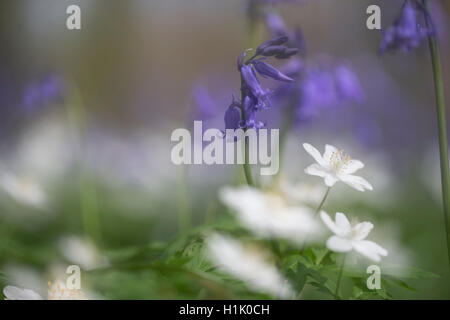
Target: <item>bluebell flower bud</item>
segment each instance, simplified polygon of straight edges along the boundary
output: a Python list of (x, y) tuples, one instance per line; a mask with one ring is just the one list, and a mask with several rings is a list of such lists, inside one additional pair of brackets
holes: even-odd
[(258, 73), (262, 76), (268, 78), (273, 78), (271, 79), (287, 82), (291, 82), (295, 81), (291, 78), (285, 75), (271, 65), (260, 60), (253, 60), (252, 63)]
[(289, 38), (285, 35), (283, 35), (278, 37), (267, 41), (260, 45), (256, 50), (255, 55), (260, 55), (266, 48), (275, 46), (279, 46), (287, 42)]
[(287, 59), (296, 54), (300, 51), (299, 50), (298, 48), (285, 48), (285, 49), (282, 53), (275, 55), (275, 58), (280, 59)]

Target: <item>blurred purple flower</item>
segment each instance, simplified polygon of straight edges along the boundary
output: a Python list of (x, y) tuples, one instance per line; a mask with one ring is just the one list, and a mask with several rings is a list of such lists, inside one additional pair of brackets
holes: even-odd
[(64, 95), (64, 84), (61, 78), (55, 75), (51, 75), (40, 81), (30, 84), (26, 89), (23, 95), (23, 99), (22, 104), (26, 112), (30, 112), (56, 101), (62, 100)]
[(301, 123), (310, 120), (319, 114), (322, 110), (339, 106), (345, 103), (353, 102), (360, 103), (364, 100), (365, 96), (364, 91), (358, 77), (350, 67), (342, 64), (332, 67), (327, 66), (305, 67), (301, 61), (293, 60), (287, 67), (284, 72), (289, 75), (300, 75), (295, 83), (282, 85), (275, 91), (275, 98), (290, 104), (295, 108), (297, 122)]
[(218, 112), (216, 105), (207, 89), (202, 85), (197, 85), (193, 90), (192, 94), (195, 106), (194, 115), (194, 120), (205, 120), (210, 119), (216, 116)]
[(334, 74), (336, 86), (340, 99), (344, 101), (352, 101), (361, 103), (365, 99), (364, 91), (361, 85), (360, 81), (357, 76), (352, 69), (345, 65), (340, 65), (336, 67)]
[(421, 4), (414, 0), (406, 0), (403, 6), (399, 17), (394, 21), (393, 25), (382, 31), (383, 37), (379, 49), (382, 54), (388, 51), (396, 52), (395, 51), (409, 52), (413, 49), (418, 47), (428, 36), (434, 34), (434, 30), (426, 26), (425, 19), (427, 19), (427, 13), (425, 8)]
[(303, 34), (300, 28), (288, 29), (280, 15), (274, 12), (269, 12), (264, 15), (264, 21), (267, 28), (273, 37), (282, 36), (284, 35), (289, 37), (288, 44), (290, 47), (297, 48), (301, 54), (306, 54), (306, 49), (307, 51), (306, 44)]

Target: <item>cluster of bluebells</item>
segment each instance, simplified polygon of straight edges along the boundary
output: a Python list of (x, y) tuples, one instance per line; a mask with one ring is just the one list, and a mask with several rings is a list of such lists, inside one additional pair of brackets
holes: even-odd
[[(301, 57), (297, 57), (288, 62), (282, 70), (287, 75), (298, 80), (293, 83), (283, 84), (277, 89), (275, 95), (277, 99), (287, 102), (294, 107), (296, 119), (298, 123), (310, 120), (314, 116), (318, 114), (322, 109), (337, 106), (347, 102), (362, 102), (364, 98), (364, 91), (358, 77), (350, 67), (344, 64), (334, 65), (327, 63), (323, 63), (317, 66), (307, 66)], [(306, 53), (306, 44), (300, 28), (288, 29), (283, 20), (277, 13), (270, 12), (265, 14), (265, 24), (267, 28), (272, 35), (289, 35), (290, 39), (289, 45), (297, 48), (304, 56)]]
[(396, 51), (409, 52), (417, 47), (429, 36), (435, 34), (434, 29), (426, 24), (427, 20), (431, 21), (428, 17), (427, 9), (420, 3), (415, 0), (406, 0), (399, 16), (390, 27), (382, 31), (383, 37), (379, 49), (382, 54), (388, 51)]
[(298, 53), (298, 48), (291, 48), (285, 45), (288, 41), (288, 36), (281, 36), (265, 42), (258, 47), (252, 57), (246, 60), (247, 50), (242, 53), (238, 58), (237, 66), (241, 76), (241, 100), (234, 99), (226, 110), (224, 119), (226, 129), (241, 129), (254, 128), (258, 129), (265, 126), (264, 122), (257, 120), (257, 112), (270, 108), (270, 97), (271, 91), (262, 87), (261, 83), (257, 75), (258, 74), (262, 77), (284, 82), (293, 82), (294, 80), (281, 72), (266, 62), (264, 61), (271, 57), (278, 59), (287, 59)]

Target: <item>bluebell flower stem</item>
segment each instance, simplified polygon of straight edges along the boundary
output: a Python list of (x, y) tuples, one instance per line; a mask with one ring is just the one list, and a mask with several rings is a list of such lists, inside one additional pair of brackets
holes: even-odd
[[(446, 112), (444, 88), (440, 53), (437, 35), (428, 36), (433, 73), (435, 90), (439, 138), (440, 160), (442, 191), (446, 237), (448, 258), (450, 264), (450, 182), (449, 169), (448, 148), (447, 135)], [(430, 1), (426, 0), (425, 3), (430, 18), (431, 16), (431, 10)], [(432, 21), (427, 20), (428, 27), (431, 27)]]
[(344, 254), (341, 264), (337, 281), (336, 286), (334, 297), (335, 300), (338, 300), (339, 298), (339, 291), (341, 283), (344, 267), (345, 266), (346, 254)]
[[(255, 185), (252, 174), (251, 167), (249, 163), (249, 143), (248, 139), (244, 136), (244, 163), (243, 165), (245, 177), (248, 185), (251, 186), (255, 186)], [(245, 98), (245, 94), (242, 90), (241, 93), (241, 114), (243, 123), (246, 124), (246, 119), (244, 107), (244, 103), (243, 102)], [(241, 88), (242, 88), (244, 84), (244, 80), (241, 75)]]

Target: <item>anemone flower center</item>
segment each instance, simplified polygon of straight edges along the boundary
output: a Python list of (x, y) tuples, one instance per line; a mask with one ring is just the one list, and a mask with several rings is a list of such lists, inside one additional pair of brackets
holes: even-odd
[(330, 156), (330, 163), (334, 171), (337, 172), (343, 169), (347, 166), (351, 159), (347, 154), (345, 154), (343, 150), (339, 150), (341, 151), (332, 152)]

